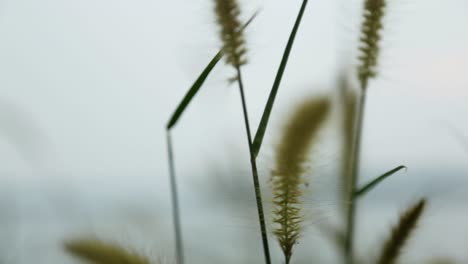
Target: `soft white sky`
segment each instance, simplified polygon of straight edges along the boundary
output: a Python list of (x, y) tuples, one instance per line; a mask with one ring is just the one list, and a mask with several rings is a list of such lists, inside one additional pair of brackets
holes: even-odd
[[(165, 204), (169, 203), (164, 133), (164, 126), (170, 114), (190, 85), (218, 48), (217, 33), (210, 0), (99, 0), (64, 1), (60, 0), (0, 0), (0, 131), (1, 185), (24, 191), (58, 186), (78, 196), (88, 192), (113, 197), (136, 192)], [(425, 181), (419, 175), (428, 170), (468, 171), (467, 156), (451, 130), (452, 125), (468, 136), (468, 30), (468, 2), (464, 0), (390, 0), (384, 31), (379, 78), (370, 84), (364, 143), (365, 179), (400, 164), (407, 165), (416, 178)], [(268, 170), (275, 133), (292, 104), (304, 95), (320, 91), (332, 91), (336, 77), (343, 64), (353, 67), (361, 4), (358, 0), (311, 0), (304, 19), (278, 99), (262, 158), (264, 170)], [(174, 132), (177, 158), (182, 189), (188, 192), (193, 183), (202, 180), (212, 162), (226, 164), (233, 155), (245, 154), (243, 132), (237, 90), (225, 83), (231, 72), (220, 64)], [(252, 125), (256, 126), (273, 80), (282, 51), (301, 1), (264, 0), (260, 1), (243, 1), (245, 19), (260, 6), (261, 14), (248, 30), (249, 63), (244, 70)], [(332, 164), (337, 152), (322, 150), (326, 160), (319, 163)]]
[[(133, 172), (165, 170), (164, 162), (154, 163), (154, 159), (163, 156), (164, 141), (161, 135), (164, 123), (182, 95), (218, 47), (209, 1), (112, 1), (40, 1), (3, 0), (0, 28), (3, 39), (1, 46), (1, 99), (7, 106), (28, 114), (48, 140), (49, 145), (63, 161), (66, 168), (80, 173), (122, 171), (120, 165)], [(448, 121), (463, 130), (467, 130), (462, 118), (466, 110), (464, 100), (468, 95), (468, 78), (465, 72), (468, 62), (465, 1), (400, 1), (390, 4), (384, 36), (380, 77), (371, 87), (367, 124), (375, 128), (390, 124), (411, 133), (432, 133), (442, 129), (438, 123)], [(279, 96), (277, 112), (281, 111), (288, 100), (316, 87), (330, 88), (339, 62), (353, 62), (360, 1), (311, 1)], [(263, 7), (262, 13), (248, 33), (250, 63), (245, 69), (252, 121), (257, 123), (286, 39), (298, 5), (281, 1), (253, 1), (246, 5), (244, 13), (249, 14), (258, 7)], [(235, 89), (228, 88), (224, 83), (230, 71), (217, 69), (188, 115), (183, 118), (187, 128), (195, 119), (197, 123), (206, 111), (220, 113), (206, 118), (213, 119), (230, 110), (231, 104), (236, 111), (238, 100)], [(385, 134), (369, 132), (369, 141), (394, 135), (395, 131), (379, 131)], [(422, 138), (421, 143), (444, 141), (441, 135), (438, 140)], [(421, 123), (406, 119), (419, 117)], [(433, 123), (433, 132), (425, 129)], [(394, 140), (395, 150), (399, 140)]]

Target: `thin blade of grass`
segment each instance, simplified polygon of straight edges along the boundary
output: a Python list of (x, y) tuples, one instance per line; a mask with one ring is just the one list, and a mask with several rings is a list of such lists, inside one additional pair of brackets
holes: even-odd
[(213, 58), (206, 67), (203, 71), (186, 94), (180, 103), (171, 117), (167, 125), (167, 130), (170, 130), (177, 122), (189, 104), (198, 92), (202, 86), (206, 79), (213, 69), (221, 59), (223, 56), (223, 52), (219, 51)]
[[(223, 56), (223, 52), (221, 49), (212, 59), (199, 76), (193, 84), (175, 110), (170, 119), (166, 127), (167, 131), (174, 127), (190, 103), (196, 95), (200, 89), (211, 72)], [(242, 29), (244, 30), (255, 18), (258, 15), (259, 11), (258, 9), (244, 25)]]
[(403, 169), (407, 169), (407, 167), (402, 165), (401, 165), (387, 172), (368, 183), (354, 193), (354, 194), (356, 198), (360, 197), (364, 195), (375, 187), (384, 180), (390, 176)]
[(294, 42), (297, 33), (305, 10), (308, 2), (308, 0), (303, 0), (301, 8), (299, 12), (292, 31), (285, 49), (283, 55), (279, 68), (264, 111), (258, 128), (256, 134), (254, 138), (253, 147), (253, 152), (256, 158), (257, 157), (261, 147), (271, 113), (278, 90), (288, 62), (289, 58)]

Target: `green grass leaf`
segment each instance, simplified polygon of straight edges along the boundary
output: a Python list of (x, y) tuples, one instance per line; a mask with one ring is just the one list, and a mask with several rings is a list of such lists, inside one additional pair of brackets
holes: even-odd
[(212, 59), (197, 79), (179, 104), (175, 111), (172, 115), (167, 125), (167, 130), (170, 130), (177, 122), (187, 107), (198, 92), (202, 86), (208, 76), (223, 56), (223, 52), (219, 51)]
[(303, 0), (301, 8), (299, 12), (292, 31), (285, 49), (283, 55), (279, 68), (264, 111), (258, 128), (255, 136), (252, 149), (255, 157), (257, 157), (261, 147), (266, 130), (274, 103), (286, 66), (294, 43), (295, 38), (297, 34), (302, 18), (308, 2), (308, 0)]
[[(181, 101), (172, 115), (166, 127), (167, 131), (174, 127), (190, 103), (196, 95), (200, 89), (211, 72), (221, 59), (223, 56), (223, 52), (221, 49), (212, 59), (202, 72)], [(258, 15), (259, 11), (256, 11), (251, 17), (244, 25), (242, 29), (244, 30), (255, 18)]]
[(407, 167), (402, 165), (401, 165), (387, 172), (368, 183), (354, 193), (354, 194), (356, 197), (357, 198), (364, 195), (365, 194), (371, 190), (384, 180), (390, 176), (403, 169), (407, 169)]
[[(181, 227), (180, 223), (177, 188), (176, 183), (175, 163), (173, 156), (172, 139), (171, 141), (170, 131), (176, 124), (190, 103), (196, 95), (215, 66), (216, 66), (223, 56), (223, 50), (221, 49), (212, 59), (186, 94), (172, 115), (166, 127), (167, 134), (168, 158), (169, 172), (169, 176), (171, 184), (171, 188), (173, 209), (173, 215), (175, 231), (175, 235), (177, 263), (183, 264), (184, 262)], [(256, 11), (241, 29), (244, 30), (255, 18), (260, 11)]]

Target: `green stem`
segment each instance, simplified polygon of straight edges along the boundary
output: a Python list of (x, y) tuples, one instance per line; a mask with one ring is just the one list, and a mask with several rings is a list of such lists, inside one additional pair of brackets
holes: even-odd
[(176, 175), (175, 171), (173, 151), (171, 135), (169, 130), (167, 130), (167, 146), (169, 166), (169, 170), (172, 200), (173, 216), (173, 223), (175, 231), (175, 236), (176, 256), (177, 264), (183, 264), (184, 262), (182, 233), (181, 229), (180, 212), (178, 197), (178, 192), (176, 180)]
[(361, 143), (362, 139), (363, 125), (364, 114), (366, 102), (367, 81), (361, 82), (361, 96), (358, 109), (357, 118), (355, 125), (354, 132), (354, 138), (352, 155), (352, 159), (351, 184), (351, 192), (349, 192), (349, 205), (347, 217), (347, 224), (345, 240), (345, 263), (350, 264), (354, 264), (354, 235), (356, 212), (356, 206), (357, 208), (356, 200), (354, 194), (354, 190), (356, 190), (360, 165)]
[(245, 96), (244, 91), (244, 87), (240, 67), (236, 67), (238, 81), (242, 104), (243, 113), (248, 143), (252, 173), (254, 185), (255, 193), (257, 208), (262, 239), (265, 259), (265, 264), (271, 264), (267, 233), (266, 230), (265, 219), (259, 180), (258, 177), (258, 173), (256, 161), (252, 147), (252, 139), (247, 109)]

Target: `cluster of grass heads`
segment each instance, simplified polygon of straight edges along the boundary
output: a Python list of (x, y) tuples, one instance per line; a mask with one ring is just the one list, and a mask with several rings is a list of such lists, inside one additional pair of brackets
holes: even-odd
[[(272, 229), (268, 232), (264, 213), (260, 182), (257, 167), (257, 160), (268, 125), (274, 102), (287, 66), (289, 57), (305, 11), (309, 1), (303, 0), (282, 56), (262, 117), (254, 135), (252, 133), (244, 90), (245, 86), (242, 77), (242, 66), (247, 63), (247, 44), (243, 32), (254, 19), (256, 14), (244, 24), (240, 19), (241, 8), (236, 0), (213, 0), (215, 15), (219, 28), (219, 34), (222, 45), (219, 52), (210, 61), (177, 107), (166, 126), (170, 183), (171, 187), (177, 263), (181, 264), (185, 262), (174, 155), (172, 144), (171, 132), (212, 71), (224, 57), (226, 64), (235, 70), (235, 76), (230, 80), (237, 83), (241, 101), (240, 109), (243, 115), (253, 183), (265, 264), (272, 263), (268, 241), (268, 233), (274, 235), (284, 255), (284, 262), (288, 264), (293, 262), (294, 247), (303, 235), (304, 204), (302, 196), (307, 185), (305, 163), (311, 159), (309, 149), (317, 144), (319, 131), (324, 127), (333, 106), (331, 96), (322, 96), (306, 100), (298, 107), (286, 125), (276, 151), (275, 168), (271, 174), (271, 191), (273, 196)], [(405, 166), (399, 166), (381, 175), (363, 186), (357, 186), (359, 171), (363, 122), (366, 100), (366, 93), (371, 79), (377, 77), (380, 40), (386, 4), (385, 0), (365, 0), (360, 39), (358, 65), (355, 76), (361, 86), (358, 94), (349, 89), (347, 80), (343, 79), (341, 85), (341, 95), (343, 150), (340, 181), (343, 219), (346, 224), (344, 228), (335, 230), (338, 251), (343, 254), (343, 263), (350, 264), (360, 263), (355, 256), (354, 251), (356, 207), (358, 200), (388, 177), (405, 168)], [(382, 244), (381, 253), (371, 263), (387, 264), (396, 263), (402, 250), (414, 231), (426, 205), (425, 198), (410, 206), (401, 214), (398, 222), (391, 230), (390, 236)], [(93, 263), (149, 263), (147, 259), (114, 245), (94, 240), (78, 240), (65, 244), (66, 250), (72, 254)]]
[[(284, 254), (285, 263), (290, 263), (294, 247), (301, 235), (303, 217), (301, 211), (302, 206), (301, 195), (303, 191), (304, 164), (309, 158), (308, 149), (316, 140), (316, 136), (326, 119), (331, 106), (330, 98), (324, 97), (308, 101), (299, 107), (297, 112), (291, 119), (286, 129), (277, 151), (276, 168), (272, 174), (272, 187), (274, 208), (272, 221), (275, 225), (273, 232)], [(405, 167), (400, 166), (386, 173), (360, 188), (356, 186), (359, 170), (359, 160), (366, 95), (369, 80), (377, 75), (380, 34), (386, 4), (384, 0), (366, 0), (364, 4), (364, 14), (360, 39), (360, 63), (356, 70), (356, 76), (361, 86), (360, 97), (344, 89), (343, 103), (344, 115), (343, 121), (344, 156), (342, 164), (343, 208), (348, 221), (341, 245), (345, 263), (355, 264), (353, 251), (355, 210), (357, 198), (362, 196), (387, 177)], [(266, 264), (271, 263), (264, 213), (256, 160), (260, 150), (274, 104), (302, 18), (308, 4), (307, 0), (303, 1), (288, 41), (255, 137), (252, 137), (248, 115), (241, 71), (241, 66), (246, 63), (246, 44), (241, 24), (239, 20), (240, 8), (236, 0), (214, 0), (215, 12), (219, 26), (222, 49), (209, 64), (195, 83), (174, 113), (167, 127), (168, 134), (201, 87), (204, 81), (221, 57), (225, 56), (227, 64), (232, 66), (236, 71), (236, 76), (231, 79), (238, 83), (241, 99), (252, 172), (254, 189), (256, 198), (259, 222)], [(418, 205), (402, 215), (400, 223), (387, 243), (378, 263), (393, 263), (398, 256), (399, 250), (410, 235), (424, 207), (424, 199)], [(174, 165), (170, 137), (168, 137), (168, 147), (173, 199), (174, 219), (178, 263), (183, 263), (183, 253)]]
[(306, 170), (305, 164), (309, 158), (308, 156), (309, 148), (317, 142), (317, 135), (329, 115), (331, 104), (330, 98), (326, 97), (319, 97), (306, 101), (300, 105), (292, 116), (285, 130), (277, 150), (276, 167), (272, 174), (272, 185), (274, 209), (273, 214), (273, 223), (277, 225), (273, 231), (285, 256), (285, 263), (289, 263), (292, 255), (293, 246), (296, 244), (301, 234), (303, 217), (301, 211), (303, 204), (301, 197), (303, 192), (302, 187), (305, 181), (304, 177)]

